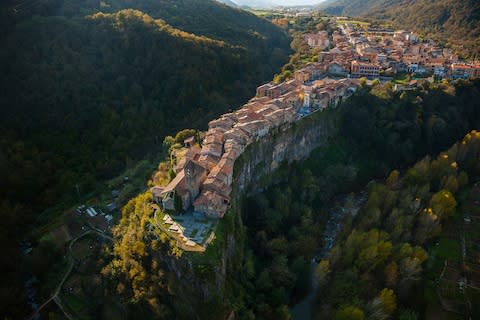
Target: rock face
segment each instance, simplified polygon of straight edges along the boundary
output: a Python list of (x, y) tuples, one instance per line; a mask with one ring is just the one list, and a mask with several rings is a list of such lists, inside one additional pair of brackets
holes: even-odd
[(242, 195), (256, 190), (261, 177), (274, 172), (283, 161), (289, 162), (301, 160), (307, 158), (313, 149), (328, 144), (338, 131), (337, 122), (339, 111), (332, 109), (317, 112), (317, 113), (287, 126), (277, 128), (265, 136), (248, 146), (240, 157), (236, 160), (233, 184), (232, 203), (229, 214), (219, 220), (219, 225), (216, 232), (217, 239), (207, 248), (207, 252), (201, 254), (193, 253), (172, 261), (167, 257), (161, 257), (168, 266), (173, 284), (172, 289), (177, 305), (183, 305), (188, 304), (188, 308), (183, 307), (179, 309), (183, 314), (177, 315), (179, 319), (194, 317), (213, 319), (224, 319), (232, 310), (231, 303), (236, 300), (230, 284), (235, 281), (236, 274), (242, 272), (245, 238), (244, 228), (240, 211), (240, 199)]
[(235, 192), (234, 197), (236, 198), (244, 192), (251, 192), (258, 186), (257, 184), (262, 176), (272, 173), (284, 161), (289, 162), (305, 159), (309, 156), (312, 150), (321, 146), (328, 144), (330, 139), (336, 135), (338, 128), (337, 122), (338, 114), (336, 110), (329, 109), (321, 111), (288, 126), (278, 128), (261, 139), (249, 145), (240, 158), (235, 163), (235, 171), (233, 184)]

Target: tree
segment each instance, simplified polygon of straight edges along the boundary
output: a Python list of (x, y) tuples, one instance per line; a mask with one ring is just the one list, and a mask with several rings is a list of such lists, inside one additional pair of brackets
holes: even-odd
[(163, 141), (163, 143), (166, 147), (167, 151), (175, 142), (175, 138), (171, 136), (166, 136)]
[(182, 199), (178, 194), (176, 191), (174, 194), (174, 207), (176, 212), (179, 213), (183, 211), (183, 203)]
[(389, 317), (383, 306), (382, 300), (378, 296), (368, 303), (367, 307), (368, 317), (366, 317), (370, 320), (385, 320)]
[(363, 310), (353, 306), (346, 306), (337, 311), (335, 318), (337, 320), (363, 320), (365, 317)]
[(399, 314), (399, 320), (416, 320), (418, 319), (418, 315), (415, 311), (408, 309), (400, 309)]
[(398, 269), (397, 265), (395, 261), (393, 261), (387, 265), (384, 270), (387, 286), (393, 287), (396, 285), (398, 274)]
[(316, 278), (319, 284), (319, 285), (323, 285), (326, 281), (327, 277), (330, 272), (329, 267), (329, 261), (327, 260), (321, 260), (317, 266), (315, 272)]
[(459, 188), (459, 184), (457, 178), (456, 173), (446, 176), (444, 176), (441, 178), (441, 182), (440, 184), (441, 188), (450, 191), (451, 193), (455, 193), (457, 192)]
[(438, 234), (441, 230), (440, 220), (438, 215), (436, 215), (432, 208), (425, 208), (420, 214), (418, 218), (417, 224), (417, 228), (415, 234), (415, 239), (417, 243), (422, 244), (428, 239)]
[(430, 206), (437, 215), (442, 219), (450, 217), (454, 215), (456, 209), (457, 203), (453, 195), (450, 191), (443, 189), (433, 195), (430, 202)]
[(393, 290), (391, 289), (385, 288), (381, 291), (380, 295), (380, 299), (382, 302), (383, 307), (386, 313), (390, 315), (394, 313), (397, 307), (396, 300), (396, 296)]
[(175, 139), (176, 143), (178, 143), (183, 144), (184, 140), (188, 138), (193, 136), (194, 137), (196, 136), (197, 130), (193, 129), (185, 129), (180, 131), (176, 134)]
[(393, 170), (389, 175), (387, 179), (386, 178), (386, 183), (388, 187), (392, 187), (397, 183), (399, 176), (399, 171), (397, 170)]

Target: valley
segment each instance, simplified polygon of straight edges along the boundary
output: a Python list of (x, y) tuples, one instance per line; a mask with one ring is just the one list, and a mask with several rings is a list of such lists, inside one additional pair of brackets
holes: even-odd
[[(420, 30), (398, 30), (395, 18), (334, 17), (310, 7), (248, 9), (257, 16), (226, 2), (186, 0), (176, 2), (143, 0), (134, 5), (127, 1), (67, 1), (63, 3), (39, 0), (34, 6), (3, 4), (0, 12), (12, 22), (0, 35), (7, 46), (0, 50), (4, 78), (0, 103), (16, 107), (1, 109), (3, 151), (0, 155), (2, 232), (9, 254), (3, 257), (2, 315), (8, 318), (53, 319), (457, 319), (478, 317), (478, 213), (480, 162), (480, 65), (474, 56)], [(380, 0), (374, 10), (386, 8)]]

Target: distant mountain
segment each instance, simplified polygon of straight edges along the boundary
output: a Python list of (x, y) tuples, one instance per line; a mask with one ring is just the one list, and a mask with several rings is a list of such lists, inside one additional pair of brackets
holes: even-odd
[(276, 5), (271, 2), (264, 0), (231, 0), (234, 1), (237, 5), (241, 6), (255, 8), (265, 8), (276, 7), (274, 6)]
[(217, 0), (218, 2), (228, 5), (232, 7), (238, 7), (238, 5), (232, 1), (228, 0)]
[(465, 54), (471, 56), (480, 55), (480, 0), (444, 0), (440, 1), (424, 0), (328, 0), (319, 7), (329, 14), (338, 15), (359, 16), (380, 19), (391, 20), (396, 27), (411, 29), (438, 40), (446, 42)]
[(341, 16), (341, 15), (356, 16), (360, 16), (366, 14), (373, 8), (384, 5), (388, 3), (395, 3), (402, 2), (402, 0), (327, 0), (319, 5), (320, 8), (324, 9), (325, 12), (329, 14)]

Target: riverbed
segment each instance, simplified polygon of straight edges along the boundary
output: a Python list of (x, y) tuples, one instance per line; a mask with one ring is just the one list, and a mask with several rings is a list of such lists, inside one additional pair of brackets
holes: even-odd
[(328, 218), (323, 235), (323, 245), (316, 255), (311, 258), (310, 269), (310, 287), (308, 295), (301, 301), (292, 307), (290, 311), (292, 315), (292, 320), (305, 320), (312, 319), (312, 305), (317, 294), (318, 284), (315, 277), (315, 271), (319, 261), (327, 258), (335, 244), (335, 241), (342, 227), (342, 223), (347, 216), (355, 216), (366, 199), (366, 193), (362, 193), (337, 196), (332, 203), (327, 209)]

